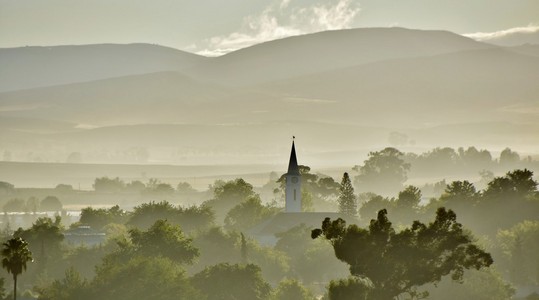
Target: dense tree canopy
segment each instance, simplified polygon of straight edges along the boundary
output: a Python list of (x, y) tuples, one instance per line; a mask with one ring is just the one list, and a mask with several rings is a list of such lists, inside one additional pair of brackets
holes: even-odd
[(380, 151), (370, 152), (367, 159), (362, 166), (355, 166), (354, 170), (360, 173), (355, 178), (354, 182), (359, 191), (366, 192), (374, 192), (380, 194), (396, 193), (402, 188), (402, 184), (407, 180), (407, 174), (410, 169), (410, 164), (405, 162), (403, 153), (394, 148), (389, 147)]
[(263, 205), (259, 197), (257, 196), (253, 196), (241, 203), (232, 208), (227, 214), (225, 218), (225, 226), (230, 229), (241, 230), (247, 230), (251, 228), (255, 225), (268, 218), (276, 214), (280, 210), (276, 208)]
[(252, 264), (243, 265), (223, 263), (207, 268), (201, 272), (194, 275), (192, 279), (193, 285), (201, 291), (207, 298), (207, 300), (260, 300), (267, 299), (270, 295), (271, 291), (271, 287), (262, 277), (260, 267)]
[(416, 288), (427, 283), (440, 281), (443, 276), (450, 275), (455, 280), (461, 280), (465, 269), (488, 267), (493, 263), (490, 254), (480, 249), (464, 231), (461, 224), (456, 221), (456, 214), (441, 207), (437, 212), (435, 220), (427, 225), (415, 220), (411, 227), (397, 233), (388, 218), (386, 209), (379, 211), (377, 219), (371, 221), (368, 229), (362, 229), (355, 225), (346, 226), (345, 220), (339, 219), (332, 221), (328, 218), (323, 221), (322, 228), (313, 230), (311, 237), (315, 238), (321, 235), (330, 241), (334, 248), (337, 258), (349, 264), (351, 275), (368, 277), (375, 286), (369, 297), (376, 300), (392, 299), (402, 293), (414, 293)]

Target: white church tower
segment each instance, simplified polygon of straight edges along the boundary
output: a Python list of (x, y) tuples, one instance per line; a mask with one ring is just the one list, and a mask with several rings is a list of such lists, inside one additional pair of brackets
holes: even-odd
[(296, 155), (294, 141), (293, 141), (291, 153), (289, 162), (288, 171), (286, 175), (285, 206), (285, 212), (302, 212), (301, 205), (301, 174), (300, 176)]

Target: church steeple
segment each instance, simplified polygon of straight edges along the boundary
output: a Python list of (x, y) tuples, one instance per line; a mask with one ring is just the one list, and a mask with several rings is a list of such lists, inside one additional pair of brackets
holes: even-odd
[(293, 141), (290, 158), (288, 168), (288, 170), (287, 174), (290, 175), (300, 175), (297, 160), (296, 154), (294, 141)]
[(285, 205), (285, 212), (301, 212), (301, 177), (298, 166), (295, 148), (295, 144), (293, 140), (287, 175), (286, 173)]

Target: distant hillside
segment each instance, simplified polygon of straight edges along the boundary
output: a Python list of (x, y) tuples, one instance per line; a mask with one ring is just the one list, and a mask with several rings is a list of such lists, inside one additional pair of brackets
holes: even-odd
[[(298, 136), (306, 150), (302, 154), (306, 164), (331, 165), (351, 165), (360, 163), (359, 154), (389, 146), (391, 136), (404, 136), (401, 147), (470, 146), (521, 150), (537, 153), (539, 120), (539, 58), (536, 46), (505, 48), (481, 43), (446, 31), (425, 31), (396, 28), (373, 28), (323, 32), (268, 42), (212, 59), (153, 45), (104, 45), (42, 48), (34, 47), (0, 50), (0, 156), (20, 161), (64, 162), (74, 152), (80, 152), (83, 162), (128, 163), (136, 162), (198, 164), (283, 163), (287, 158), (290, 136)], [(1, 91), (8, 88), (21, 90)]]
[(181, 71), (207, 59), (204, 57), (175, 49), (155, 45), (141, 44), (118, 45), (114, 44), (100, 44), (96, 45), (8, 48), (0, 49), (0, 91), (17, 90), (95, 80), (114, 77), (163, 71)]
[(205, 113), (217, 114), (211, 110), (219, 103), (225, 102), (229, 99), (231, 92), (226, 89), (214, 85), (201, 83), (176, 72), (159, 72), (141, 75), (134, 75), (94, 81), (18, 91), (0, 93), (0, 107), (4, 116), (62, 120), (75, 123), (99, 125), (108, 124), (126, 124), (153, 122), (173, 122), (177, 123), (192, 122), (199, 118), (203, 118)]
[(221, 83), (236, 85), (244, 85), (258, 83), (314, 73), (389, 59), (428, 56), (465, 50), (482, 49), (493, 47), (447, 31), (431, 31), (413, 30), (401, 28), (363, 28), (357, 29), (330, 31), (286, 38), (263, 43), (233, 52), (206, 62), (189, 71), (192, 76)]
[(487, 49), (461, 52), (425, 57), (390, 60), (289, 79), (260, 86), (265, 92), (301, 99), (321, 99), (338, 103), (344, 113), (342, 117), (349, 120), (356, 114), (358, 118), (372, 122), (382, 122), (390, 126), (401, 124), (418, 124), (425, 123), (438, 124), (446, 122), (492, 121), (496, 120), (517, 121), (534, 121), (537, 115), (516, 112), (512, 107), (516, 105), (531, 105), (538, 107), (539, 86), (536, 81), (539, 76), (539, 58), (515, 53), (501, 49)]

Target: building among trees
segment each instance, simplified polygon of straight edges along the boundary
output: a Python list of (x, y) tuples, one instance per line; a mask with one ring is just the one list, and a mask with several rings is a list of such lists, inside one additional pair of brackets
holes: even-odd
[(293, 142), (289, 161), (288, 171), (285, 175), (286, 179), (285, 192), (285, 207), (284, 212), (279, 213), (249, 230), (248, 234), (257, 240), (262, 244), (273, 246), (277, 243), (278, 237), (275, 235), (289, 230), (304, 223), (307, 227), (317, 228), (326, 217), (333, 219), (341, 218), (351, 222), (351, 217), (335, 212), (306, 212), (302, 210), (301, 185), (301, 174), (297, 159), (294, 140)]

